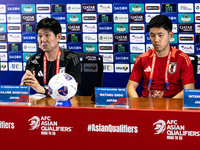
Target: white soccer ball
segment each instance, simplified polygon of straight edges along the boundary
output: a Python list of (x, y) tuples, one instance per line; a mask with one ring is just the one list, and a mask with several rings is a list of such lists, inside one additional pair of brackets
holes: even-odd
[(50, 94), (50, 95), (54, 100), (59, 101), (65, 101), (71, 99), (76, 94), (77, 90), (77, 85), (76, 81), (70, 74), (64, 73), (60, 73), (55, 75), (50, 79), (48, 86), (48, 90)]

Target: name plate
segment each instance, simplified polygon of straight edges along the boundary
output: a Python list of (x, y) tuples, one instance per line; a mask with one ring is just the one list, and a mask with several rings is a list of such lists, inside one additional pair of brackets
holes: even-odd
[(184, 107), (197, 107), (195, 108), (199, 107), (200, 109), (200, 89), (184, 89), (183, 93), (184, 91)]
[(95, 108), (96, 107), (100, 107), (117, 108), (128, 108), (127, 91), (127, 89), (125, 88), (95, 88), (96, 102)]
[(0, 85), (0, 103), (9, 103), (7, 104), (12, 103), (29, 103), (29, 87), (27, 86), (18, 86), (12, 85), (14, 86), (10, 85)]

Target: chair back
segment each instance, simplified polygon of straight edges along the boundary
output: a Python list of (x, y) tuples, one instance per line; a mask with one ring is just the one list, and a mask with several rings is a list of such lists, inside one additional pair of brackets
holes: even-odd
[(95, 87), (102, 87), (103, 73), (103, 58), (101, 55), (92, 53), (82, 53), (76, 52), (77, 56), (80, 58), (81, 66), (81, 84), (78, 85), (78, 91), (80, 96), (91, 96), (95, 93), (94, 92)]
[(193, 66), (194, 74), (195, 82), (196, 80), (197, 74), (198, 60), (198, 56), (194, 54), (187, 54), (189, 57), (191, 61)]

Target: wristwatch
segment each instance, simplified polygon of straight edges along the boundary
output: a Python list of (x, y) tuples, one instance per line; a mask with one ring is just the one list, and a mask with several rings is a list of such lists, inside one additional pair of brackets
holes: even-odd
[(48, 87), (46, 86), (44, 86), (45, 93), (43, 94), (48, 95)]

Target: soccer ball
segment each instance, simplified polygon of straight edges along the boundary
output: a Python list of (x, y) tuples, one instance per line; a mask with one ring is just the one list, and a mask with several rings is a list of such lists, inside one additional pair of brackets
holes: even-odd
[(70, 74), (64, 73), (60, 73), (55, 75), (50, 79), (48, 86), (48, 90), (50, 94), (50, 95), (54, 100), (59, 101), (66, 101), (71, 99), (72, 98), (73, 98), (77, 91), (77, 84), (75, 80)]

